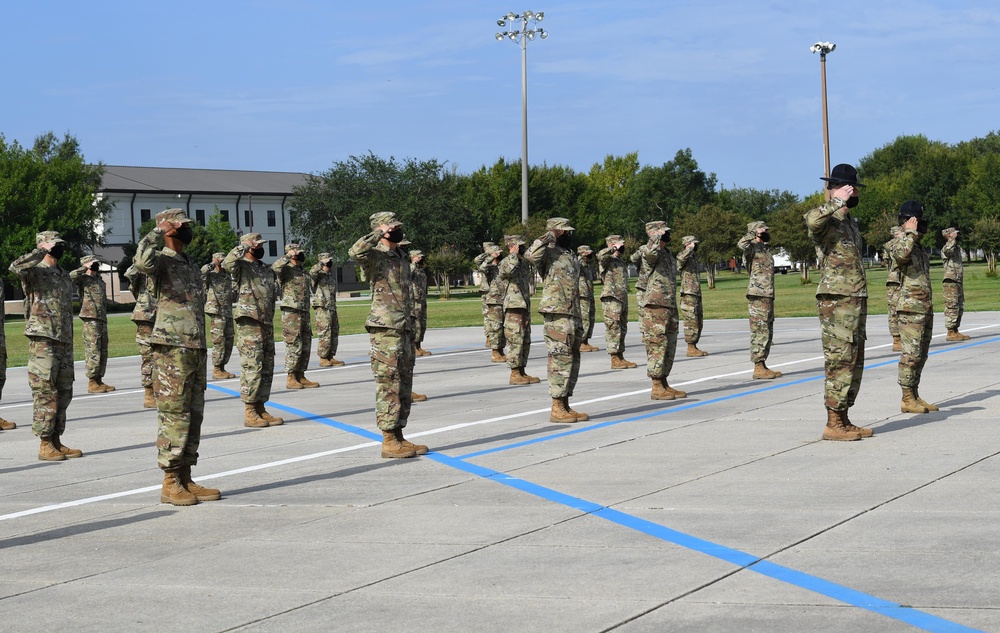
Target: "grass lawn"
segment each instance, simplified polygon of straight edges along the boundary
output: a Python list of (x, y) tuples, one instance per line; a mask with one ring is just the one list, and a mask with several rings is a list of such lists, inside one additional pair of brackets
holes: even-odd
[[(453, 290), (448, 301), (440, 301), (432, 286), (428, 302), (428, 328), (482, 326), (481, 304), (478, 289), (462, 291)], [(703, 278), (704, 319), (747, 318), (746, 298), (747, 274), (736, 274), (725, 271), (716, 276), (716, 289), (708, 289)], [(811, 271), (812, 284), (802, 285), (798, 272), (775, 276), (776, 292), (775, 309), (776, 317), (816, 316), (815, 285), (820, 273)], [(965, 310), (969, 312), (995, 310), (999, 307), (1000, 278), (987, 278), (985, 264), (972, 264), (965, 267)], [(109, 319), (109, 353), (111, 357), (136, 355), (135, 328), (128, 314), (110, 314)], [(365, 300), (342, 300), (337, 306), (343, 335), (363, 333), (370, 302)], [(20, 317), (8, 317), (5, 326), (9, 366), (24, 366), (27, 359), (27, 340), (23, 335), (23, 322)], [(886, 273), (881, 267), (867, 270), (869, 293), (869, 314), (884, 314), (886, 310), (884, 286)], [(935, 312), (943, 312), (943, 297), (940, 291), (942, 269), (939, 264), (931, 267)], [(75, 319), (75, 356), (78, 361), (84, 359), (80, 319)], [(633, 279), (629, 316), (634, 321), (637, 317)], [(276, 340), (281, 340), (280, 312), (275, 319)], [(595, 292), (599, 296), (601, 289), (599, 284)], [(597, 320), (603, 318), (598, 308)], [(539, 301), (537, 293), (533, 304)]]

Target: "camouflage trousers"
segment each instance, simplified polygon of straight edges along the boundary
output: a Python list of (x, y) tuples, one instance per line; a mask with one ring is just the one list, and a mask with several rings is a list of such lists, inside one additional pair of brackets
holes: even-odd
[(108, 357), (108, 330), (106, 321), (95, 319), (82, 319), (82, 336), (84, 344), (85, 360), (85, 372), (87, 377), (93, 379), (101, 379), (105, 375)]
[(415, 301), (414, 306), (413, 318), (414, 326), (414, 331), (413, 335), (415, 347), (420, 347), (424, 338), (427, 323), (426, 306), (420, 303)]
[(817, 305), (821, 327), (821, 334), (825, 365), (825, 405), (828, 409), (842, 411), (854, 405), (861, 383), (864, 366), (867, 310), (867, 298), (823, 294), (817, 296)]
[(756, 364), (764, 361), (768, 358), (773, 336), (774, 315), (773, 298), (765, 297), (747, 296), (750, 328), (750, 361)]
[(962, 283), (944, 280), (942, 285), (945, 304), (944, 313), (946, 330), (952, 331), (959, 330), (964, 312), (964, 287)]
[(0, 318), (0, 398), (2, 398), (2, 394), (6, 379), (7, 360), (8, 361), (5, 337), (4, 333), (2, 332), (3, 328), (2, 318)]
[(644, 306), (640, 314), (640, 329), (647, 353), (647, 377), (654, 379), (665, 378), (670, 375), (675, 356), (679, 323), (677, 309), (673, 307), (655, 306)]
[(596, 311), (596, 306), (593, 297), (587, 298), (580, 297), (581, 319), (581, 325), (583, 332), (582, 337), (582, 341), (588, 341), (593, 334)]
[(312, 332), (309, 312), (285, 308), (281, 308), (281, 315), (282, 330), (286, 353), (285, 358), (285, 372), (290, 373), (298, 373), (305, 372), (308, 367), (311, 353), (312, 337)]
[(216, 368), (223, 368), (228, 364), (231, 358), (235, 335), (235, 328), (231, 315), (225, 315), (211, 314), (211, 326), (210, 333), (212, 344), (212, 365)]
[(899, 332), (902, 348), (898, 366), (898, 384), (905, 388), (915, 388), (919, 386), (923, 368), (927, 360), (933, 327), (933, 313), (931, 309), (924, 313), (898, 312)]
[(684, 339), (686, 343), (694, 345), (698, 343), (700, 339), (703, 327), (703, 310), (702, 299), (700, 295), (685, 294), (681, 294), (679, 306), (684, 325)]
[(157, 463), (162, 469), (174, 469), (183, 466), (195, 466), (197, 462), (205, 404), (207, 350), (152, 344), (157, 379), (156, 400), (158, 412)]
[(44, 438), (65, 433), (66, 413), (73, 396), (74, 369), (73, 350), (72, 344), (41, 337), (29, 337), (28, 364), (28, 381), (33, 395), (33, 433), (37, 436)]
[(154, 366), (151, 348), (149, 342), (154, 323), (149, 321), (136, 321), (137, 332), (136, 335), (136, 341), (141, 360), (140, 372), (141, 384), (144, 387), (153, 387), (154, 383)]
[(887, 309), (888, 327), (891, 336), (895, 338), (900, 336), (899, 331), (897, 308), (901, 285), (897, 284), (886, 284)]
[(612, 299), (602, 299), (603, 316), (606, 332), (606, 346), (609, 354), (618, 354), (624, 352), (628, 318), (628, 303)]
[(481, 292), (482, 312), (483, 317), (484, 321), (484, 332), (488, 340), (490, 340), (490, 327), (488, 319), (489, 305), (487, 301), (488, 294), (485, 292)]
[(338, 313), (336, 309), (332, 309), (320, 307), (315, 307), (315, 334), (318, 341), (318, 357), (321, 359), (332, 359), (336, 354), (338, 349), (340, 328)]
[(273, 326), (270, 322), (264, 323), (248, 317), (238, 317), (236, 321), (236, 344), (241, 360), (241, 400), (245, 403), (266, 402), (270, 396), (274, 370), (274, 360), (275, 352)]
[(504, 326), (504, 310), (502, 305), (492, 304), (487, 305), (488, 310), (484, 320), (486, 336), (492, 350), (503, 351), (507, 344)]
[(509, 309), (504, 311), (503, 334), (507, 344), (506, 354), (508, 367), (512, 369), (521, 368), (525, 366), (529, 356), (531, 339), (531, 327), (530, 312), (526, 309)]
[(580, 320), (570, 315), (543, 313), (544, 336), (548, 353), (547, 373), (549, 384), (549, 397), (559, 398), (572, 396), (578, 378), (580, 367), (580, 348), (583, 332)]
[(415, 360), (413, 340), (411, 332), (385, 328), (369, 328), (371, 365), (376, 387), (375, 398), (376, 402), (375, 409), (377, 426), (380, 430), (389, 431), (406, 426), (411, 406), (413, 370)]

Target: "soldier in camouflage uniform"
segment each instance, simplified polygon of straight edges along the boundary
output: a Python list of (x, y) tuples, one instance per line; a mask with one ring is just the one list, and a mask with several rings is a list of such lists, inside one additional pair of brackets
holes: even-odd
[(498, 273), (499, 264), (503, 258), (503, 250), (492, 243), (486, 243), (490, 244), (489, 249), (482, 260), (477, 256), (478, 268), (481, 274), (481, 278), (487, 286), (487, 292), (483, 294), (484, 312), (484, 327), (486, 332), (488, 345), (492, 349), (491, 362), (498, 363), (507, 361), (504, 351), (507, 346), (504, 330), (504, 313), (503, 306), (507, 283), (499, 278)]
[(236, 287), (237, 299), (234, 314), (236, 326), (236, 345), (241, 357), (241, 398), (245, 405), (245, 426), (255, 428), (281, 425), (284, 419), (271, 415), (265, 408), (265, 403), (269, 398), (273, 379), (275, 354), (273, 324), (275, 302), (277, 291), (277, 282), (273, 270), (262, 261), (264, 254), (263, 240), (259, 233), (249, 233), (242, 236), (238, 244), (223, 260), (223, 268), (232, 275)]
[(411, 289), (414, 306), (414, 334), (415, 356), (428, 356), (433, 354), (421, 347), (427, 327), (427, 275), (425, 269), (424, 255), (422, 251), (415, 249), (409, 252), (411, 267)]
[(504, 239), (509, 253), (498, 266), (498, 278), (493, 283), (502, 295), (503, 335), (508, 345), (506, 360), (511, 371), (509, 385), (526, 385), (540, 382), (539, 378), (526, 374), (524, 370), (529, 356), (531, 337), (530, 302), (531, 301), (530, 280), (532, 273), (528, 260), (524, 257), (526, 249), (523, 237), (519, 235), (507, 235)]
[(662, 221), (646, 222), (645, 228), (649, 241), (638, 249), (641, 267), (637, 284), (640, 313), (640, 329), (647, 353), (647, 375), (651, 380), (651, 400), (670, 400), (686, 397), (686, 392), (672, 388), (667, 382), (674, 360), (679, 323), (676, 301), (676, 260), (667, 247), (671, 229)]
[(580, 344), (583, 336), (579, 295), (579, 261), (570, 247), (574, 229), (566, 218), (557, 217), (548, 219), (546, 226), (547, 232), (532, 243), (526, 254), (527, 259), (532, 262), (543, 278), (542, 298), (539, 309), (544, 321), (544, 335), (548, 352), (549, 395), (552, 399), (550, 422), (571, 423), (588, 420), (590, 415), (573, 410), (569, 404), (578, 378), (580, 363)]
[(329, 253), (320, 253), (318, 257), (318, 263), (310, 269), (312, 305), (315, 312), (316, 334), (320, 367), (343, 366), (344, 362), (335, 358), (338, 346), (340, 329), (337, 308), (337, 280), (332, 257)]
[(84, 342), (86, 374), (88, 378), (88, 393), (102, 393), (115, 391), (115, 387), (104, 384), (103, 377), (106, 373), (108, 354), (108, 336), (106, 302), (106, 286), (99, 272), (100, 262), (95, 256), (86, 256), (81, 259), (81, 266), (68, 274), (77, 288), (81, 304), (79, 316), (82, 322), (82, 337)]
[[(205, 402), (207, 353), (204, 308), (206, 294), (198, 264), (183, 252), (193, 238), (192, 222), (180, 208), (166, 209), (157, 214), (155, 228), (140, 240), (134, 262), (138, 271), (147, 275), (151, 293), (157, 300), (157, 313), (150, 340), (156, 366), (158, 422), (157, 461), (164, 474), (160, 501), (174, 505), (185, 506), (221, 499), (220, 490), (201, 487), (191, 479), (191, 468), (197, 464)], [(161, 236), (165, 247), (156, 249)]]
[[(497, 253), (499, 249), (494, 242), (487, 241), (482, 243), (483, 252), (475, 257), (474, 262), (476, 270), (480, 272), (480, 287), (484, 325), (484, 331), (486, 338), (486, 347), (492, 347), (495, 351), (494, 341), (491, 337), (492, 329), (488, 317), (488, 310), (487, 295), (490, 291), (491, 285), (496, 276), (497, 266)], [(495, 360), (492, 362), (504, 362)]]
[(311, 292), (311, 281), (304, 266), (305, 256), (298, 243), (287, 243), (284, 255), (271, 265), (278, 281), (282, 328), (286, 352), (285, 367), (287, 374), (286, 387), (290, 389), (319, 388), (319, 383), (306, 379), (305, 373), (308, 367), (311, 350), (312, 334), (310, 314)]
[(138, 271), (133, 263), (125, 272), (125, 277), (130, 281), (130, 290), (136, 300), (131, 319), (136, 325), (136, 341), (141, 360), (141, 384), (144, 389), (143, 408), (157, 408), (154, 391), (154, 365), (149, 340), (156, 314), (155, 301), (149, 292), (146, 275)]
[(593, 249), (588, 245), (582, 245), (577, 248), (577, 255), (580, 262), (580, 275), (579, 288), (581, 308), (581, 314), (583, 333), (580, 349), (581, 353), (599, 351), (598, 347), (589, 344), (589, 340), (593, 334), (596, 311), (594, 291), (595, 272), (593, 266)]
[(956, 243), (960, 231), (952, 227), (942, 230), (942, 235), (946, 240), (946, 244), (942, 247), (941, 254), (944, 261), (944, 272), (942, 288), (945, 301), (945, 326), (947, 331), (946, 340), (954, 342), (969, 340), (970, 336), (960, 333), (959, 329), (964, 311), (964, 295), (963, 276), (964, 270), (961, 250)]
[(898, 217), (903, 233), (890, 243), (890, 256), (899, 271), (901, 284), (897, 304), (898, 324), (902, 347), (898, 368), (898, 382), (902, 390), (901, 413), (925, 413), (939, 410), (937, 406), (922, 399), (918, 391), (922, 371), (927, 359), (933, 326), (932, 290), (929, 272), (929, 255), (920, 243), (920, 239), (927, 229), (923, 205), (913, 200), (902, 203)]
[[(2, 393), (6, 381), (7, 355), (6, 341), (4, 327), (5, 316), (4, 295), (4, 285), (2, 280), (0, 280), (0, 400), (2, 400)], [(0, 418), (0, 430), (12, 430), (16, 428), (16, 424), (1, 417)]]
[(14, 261), (8, 268), (20, 278), (25, 298), (25, 335), (29, 338), (28, 361), (28, 380), (33, 396), (33, 433), (40, 438), (39, 460), (58, 461), (82, 456), (82, 451), (64, 446), (60, 439), (65, 430), (67, 408), (72, 400), (74, 375), (73, 342), (72, 283), (67, 272), (59, 266), (58, 261), (65, 249), (65, 242), (56, 231), (46, 231), (36, 235), (37, 248)]
[(383, 434), (381, 453), (382, 458), (407, 458), (428, 452), (427, 446), (412, 444), (402, 436), (410, 412), (414, 361), (412, 304), (409, 261), (398, 245), (404, 240), (402, 225), (393, 212), (377, 212), (370, 216), (371, 232), (361, 238), (351, 247), (349, 254), (364, 270), (371, 287), (372, 304), (365, 326), (370, 338), (371, 365), (376, 385), (376, 423)]
[(774, 261), (767, 245), (770, 239), (769, 229), (763, 221), (756, 221), (748, 224), (748, 232), (738, 241), (738, 247), (743, 253), (744, 264), (749, 274), (747, 295), (750, 324), (750, 358), (754, 364), (753, 379), (772, 379), (782, 376), (781, 372), (771, 370), (765, 366), (773, 338), (774, 310)]
[(848, 418), (849, 408), (854, 405), (863, 376), (867, 312), (867, 284), (862, 262), (862, 239), (857, 221), (848, 211), (859, 203), (857, 194), (862, 184), (857, 181), (857, 171), (849, 164), (837, 164), (826, 180), (831, 199), (804, 215), (808, 232), (820, 255), (822, 275), (816, 292), (825, 361), (825, 404), (827, 411), (827, 422), (822, 437), (827, 440), (850, 441), (872, 436), (872, 429), (854, 426)]
[(616, 369), (636, 368), (636, 364), (624, 359), (623, 354), (627, 330), (629, 297), (628, 296), (628, 265), (624, 259), (624, 241), (620, 235), (608, 235), (606, 239), (606, 247), (597, 253), (597, 257), (603, 288), (601, 297), (602, 309), (605, 326), (607, 351), (611, 358), (611, 368)]
[(891, 255), (893, 243), (902, 233), (902, 226), (893, 226), (890, 230), (892, 238), (883, 245), (882, 253), (887, 269), (886, 287), (887, 305), (887, 314), (888, 328), (893, 340), (892, 350), (898, 352), (902, 350), (898, 321), (897, 306), (901, 282), (899, 269)]
[(213, 379), (235, 379), (235, 375), (227, 371), (225, 367), (230, 360), (234, 343), (235, 331), (232, 314), (235, 290), (231, 275), (221, 268), (225, 253), (219, 252), (213, 254), (213, 261), (201, 268), (201, 274), (206, 292), (205, 314), (211, 317), (211, 327)]
[(703, 328), (703, 312), (699, 264), (695, 254), (699, 243), (695, 236), (688, 235), (682, 238), (682, 249), (677, 256), (676, 264), (681, 277), (680, 302), (680, 311), (683, 318), (685, 342), (687, 343), (686, 357), (703, 357), (709, 354), (697, 347)]

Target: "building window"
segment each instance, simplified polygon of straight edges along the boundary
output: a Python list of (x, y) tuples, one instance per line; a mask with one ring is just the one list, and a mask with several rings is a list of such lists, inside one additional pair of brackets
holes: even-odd
[(271, 240), (268, 242), (269, 248), (269, 257), (276, 257), (278, 253), (277, 243), (275, 240)]
[(140, 209), (140, 223), (145, 223), (151, 219), (151, 209)]
[(195, 218), (197, 223), (202, 226), (206, 226), (206, 214), (204, 209), (195, 209)]
[(230, 223), (230, 219), (229, 210), (227, 209), (220, 209), (219, 212), (221, 214), (222, 218), (226, 223)]
[(276, 214), (275, 210), (267, 210), (267, 227), (276, 227)]
[(248, 228), (252, 228), (253, 226), (252, 210), (246, 209), (244, 212), (244, 225)]

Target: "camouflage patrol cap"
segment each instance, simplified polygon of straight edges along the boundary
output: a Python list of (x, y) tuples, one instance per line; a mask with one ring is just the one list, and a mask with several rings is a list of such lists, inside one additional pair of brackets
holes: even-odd
[(526, 244), (526, 243), (522, 235), (505, 235), (504, 238), (505, 243), (508, 249), (512, 246), (515, 245), (521, 246)]
[(670, 227), (663, 221), (658, 220), (656, 221), (650, 221), (645, 224), (645, 228), (647, 235), (660, 230), (671, 231)]
[(485, 251), (489, 254), (494, 254), (502, 252), (502, 248), (498, 245), (494, 243)]
[(748, 224), (747, 227), (748, 232), (755, 232), (759, 229), (769, 230), (765, 222), (761, 221), (755, 221)]
[(574, 227), (571, 226), (567, 218), (558, 217), (548, 218), (546, 225), (546, 230), (551, 230), (555, 229), (567, 231), (575, 231)]
[(957, 228), (951, 227), (945, 229), (941, 231), (942, 236), (947, 238), (952, 234), (956, 235), (960, 232), (956, 229)]
[(226, 253), (221, 252), (217, 252), (212, 255), (213, 260), (221, 260), (225, 258), (226, 254)]
[(80, 263), (82, 267), (88, 267), (94, 263), (100, 263), (100, 260), (96, 256), (88, 255), (81, 258)]
[(50, 242), (55, 243), (65, 243), (58, 231), (44, 231), (36, 234), (36, 244), (46, 243)]
[(424, 253), (420, 250), (418, 249), (414, 249), (409, 252), (409, 253), (411, 260), (419, 257), (423, 257)]
[(263, 241), (262, 236), (258, 233), (247, 233), (240, 237), (240, 243), (253, 246), (257, 243), (262, 243)]
[(193, 220), (187, 217), (183, 209), (179, 208), (169, 208), (171, 209), (166, 209), (156, 214), (155, 219), (156, 225), (163, 221), (179, 222), (188, 224), (192, 224)]
[(624, 240), (621, 235), (615, 234), (606, 236), (606, 245), (610, 247), (611, 246), (616, 243), (624, 243)]
[(683, 237), (681, 241), (683, 246), (687, 246), (688, 244), (695, 243), (695, 244), (699, 243), (695, 236), (691, 235)]
[(324, 252), (319, 254), (317, 258), (319, 262), (323, 262), (332, 260), (332, 258), (331, 254), (327, 252)]
[(592, 254), (593, 251), (591, 247), (587, 245), (580, 245), (577, 249), (578, 255), (585, 255)]
[(397, 244), (400, 246), (407, 246), (412, 244), (413, 243), (404, 236), (402, 240)]
[(487, 241), (482, 243), (482, 248), (484, 252), (488, 252), (491, 248), (493, 248), (497, 246), (494, 242), (490, 241)]
[(287, 253), (293, 250), (299, 250), (301, 246), (297, 243), (287, 243), (285, 246), (285, 252)]
[(395, 226), (402, 226), (402, 224), (393, 212), (376, 212), (370, 216), (370, 225), (373, 230), (383, 224), (387, 225), (391, 228)]

